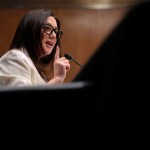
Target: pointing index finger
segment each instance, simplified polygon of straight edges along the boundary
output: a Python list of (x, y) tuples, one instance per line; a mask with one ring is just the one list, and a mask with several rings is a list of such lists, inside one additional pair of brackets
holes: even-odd
[(56, 60), (60, 58), (59, 55), (60, 57), (60, 50), (59, 46), (56, 47), (55, 60)]

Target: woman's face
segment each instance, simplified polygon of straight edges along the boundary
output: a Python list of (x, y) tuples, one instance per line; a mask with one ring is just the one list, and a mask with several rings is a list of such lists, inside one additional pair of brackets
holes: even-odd
[[(45, 29), (42, 29), (43, 36), (42, 37), (42, 47), (45, 55), (49, 55), (52, 51), (56, 43), (56, 41), (57, 41), (55, 32), (52, 30), (54, 29), (52, 28), (57, 29), (57, 23), (54, 17), (51, 16), (47, 18), (45, 27), (43, 28)], [(53, 31), (52, 33), (50, 32)]]

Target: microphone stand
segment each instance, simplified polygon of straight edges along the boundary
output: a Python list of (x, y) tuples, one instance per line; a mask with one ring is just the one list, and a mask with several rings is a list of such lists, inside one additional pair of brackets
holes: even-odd
[(64, 54), (64, 57), (69, 60), (72, 60), (81, 67), (83, 68), (83, 66), (79, 63), (71, 56), (68, 54)]

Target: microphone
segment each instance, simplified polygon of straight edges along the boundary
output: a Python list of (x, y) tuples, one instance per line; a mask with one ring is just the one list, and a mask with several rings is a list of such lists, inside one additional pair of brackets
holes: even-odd
[(68, 54), (64, 54), (64, 57), (69, 60), (72, 60), (73, 61), (81, 67), (83, 68), (83, 66), (79, 63), (71, 56)]

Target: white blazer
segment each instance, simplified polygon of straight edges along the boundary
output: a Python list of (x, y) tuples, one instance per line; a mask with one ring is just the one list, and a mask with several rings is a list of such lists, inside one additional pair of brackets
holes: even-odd
[(0, 58), (0, 87), (9, 86), (14, 86), (18, 87), (27, 86), (36, 86), (46, 84), (46, 83), (40, 75), (37, 70), (29, 56), (25, 52), (21, 50), (14, 49), (9, 51)]

